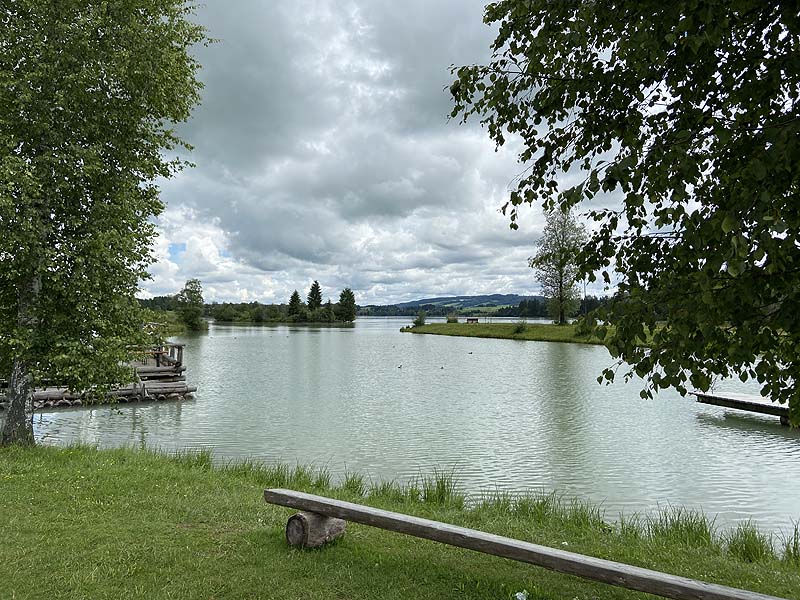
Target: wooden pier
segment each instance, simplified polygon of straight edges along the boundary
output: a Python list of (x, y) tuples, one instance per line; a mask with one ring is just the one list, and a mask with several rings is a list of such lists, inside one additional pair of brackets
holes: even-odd
[[(74, 391), (58, 386), (47, 387), (35, 390), (33, 396), (35, 410), (44, 410), (116, 403), (125, 404), (130, 403), (175, 400), (180, 401), (192, 398), (197, 388), (186, 383), (185, 374), (186, 368), (183, 362), (183, 344), (166, 344), (147, 352), (142, 360), (129, 364), (134, 371), (134, 381), (127, 385), (115, 387), (103, 396), (99, 397), (90, 391)], [(7, 403), (3, 394), (4, 390), (0, 389), (0, 411), (5, 410)], [(0, 382), (0, 388), (5, 387), (6, 382)]]
[(696, 396), (697, 402), (728, 408), (745, 411), (776, 416), (780, 417), (781, 424), (789, 426), (789, 410), (787, 406), (780, 405), (772, 402), (767, 398), (761, 396), (731, 393), (719, 393), (692, 391), (691, 394)]

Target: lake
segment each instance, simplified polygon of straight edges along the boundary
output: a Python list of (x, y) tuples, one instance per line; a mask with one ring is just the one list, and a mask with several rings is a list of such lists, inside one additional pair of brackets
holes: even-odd
[[(762, 529), (785, 530), (800, 517), (800, 432), (779, 425), (778, 419), (698, 404), (675, 393), (663, 392), (654, 400), (639, 399), (640, 381), (602, 386), (595, 379), (612, 360), (603, 347), (573, 344), (445, 337), (398, 332), (411, 318), (359, 318), (353, 327), (211, 325), (208, 333), (183, 337), (188, 382), (199, 387), (195, 401), (65, 410), (35, 415), (36, 440), (46, 444), (88, 443), (103, 446), (139, 446), (211, 449), (219, 460), (248, 458), (325, 466), (338, 478), (346, 471), (364, 472), (374, 481), (392, 479), (404, 481), (442, 469), (454, 472), (465, 491), (552, 491), (602, 504), (609, 518), (676, 505), (701, 508), (724, 526), (752, 518)], [(758, 388), (731, 382), (716, 388), (756, 393)]]

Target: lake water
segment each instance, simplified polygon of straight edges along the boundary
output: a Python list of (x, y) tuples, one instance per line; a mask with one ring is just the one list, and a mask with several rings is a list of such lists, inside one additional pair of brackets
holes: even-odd
[[(779, 425), (778, 419), (702, 405), (671, 392), (650, 401), (639, 399), (640, 382), (600, 386), (595, 377), (613, 361), (604, 348), (588, 345), (414, 335), (398, 332), (410, 319), (365, 318), (350, 328), (212, 325), (207, 333), (177, 339), (186, 344), (187, 380), (199, 388), (195, 401), (48, 412), (35, 415), (35, 433), (40, 442), (59, 445), (77, 441), (103, 446), (142, 445), (165, 448), (209, 448), (221, 460), (244, 458), (325, 465), (337, 478), (347, 470), (363, 472), (374, 480), (408, 480), (437, 469), (453, 470), (461, 486), (468, 492), (545, 490), (601, 503), (611, 519), (622, 511), (646, 513), (668, 505), (693, 506), (715, 516), (722, 527), (751, 518), (766, 530), (785, 530), (800, 517), (800, 432)], [(758, 391), (737, 383), (726, 386), (730, 391)]]

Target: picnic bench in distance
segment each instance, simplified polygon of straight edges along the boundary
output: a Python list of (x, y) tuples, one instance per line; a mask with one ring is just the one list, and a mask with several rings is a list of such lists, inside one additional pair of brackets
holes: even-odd
[(291, 490), (267, 489), (264, 493), (265, 502), (305, 511), (291, 516), (286, 525), (286, 538), (290, 545), (302, 547), (317, 547), (342, 535), (345, 530), (346, 521), (350, 521), (535, 565), (549, 569), (629, 589), (681, 600), (780, 600), (775, 597), (758, 593), (700, 581), (513, 539), (440, 522)]
[(477, 324), (479, 321), (480, 320), (476, 317), (467, 317), (466, 319), (466, 323), (469, 324)]

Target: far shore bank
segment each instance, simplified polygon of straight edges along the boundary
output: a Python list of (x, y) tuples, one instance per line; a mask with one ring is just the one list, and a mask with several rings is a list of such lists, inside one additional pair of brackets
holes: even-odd
[(571, 324), (562, 325), (539, 323), (520, 323), (460, 323), (434, 323), (413, 327), (412, 326), (401, 328), (401, 331), (410, 333), (452, 336), (519, 340), (528, 341), (544, 341), (604, 345), (604, 342), (595, 336), (578, 334), (575, 325)]

